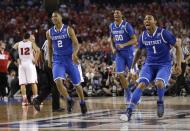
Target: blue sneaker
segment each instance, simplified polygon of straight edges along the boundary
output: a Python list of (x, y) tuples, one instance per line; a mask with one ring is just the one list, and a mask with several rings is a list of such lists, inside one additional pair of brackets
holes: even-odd
[(164, 114), (164, 102), (162, 101), (157, 101), (157, 115), (158, 117), (162, 117)]
[(68, 113), (71, 113), (73, 108), (74, 102), (74, 100), (72, 98), (71, 100), (67, 100), (67, 109)]
[(124, 113), (126, 114), (122, 114), (120, 117), (120, 120), (124, 121), (127, 122), (125, 121), (130, 121), (131, 119), (132, 113), (132, 109), (131, 108), (127, 108), (126, 112)]
[(81, 111), (82, 115), (85, 115), (87, 113), (87, 109), (85, 101), (84, 103), (80, 103)]

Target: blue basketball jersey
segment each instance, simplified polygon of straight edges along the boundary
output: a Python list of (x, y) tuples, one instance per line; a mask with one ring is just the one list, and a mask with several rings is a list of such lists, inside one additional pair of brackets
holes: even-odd
[(131, 46), (127, 46), (121, 49), (117, 49), (117, 45), (119, 44), (123, 44), (126, 43), (131, 40), (131, 36), (135, 34), (133, 29), (131, 25), (131, 24), (124, 20), (123, 19), (121, 23), (118, 27), (115, 23), (116, 22), (114, 22), (109, 25), (110, 35), (114, 40), (114, 44), (115, 48), (119, 51), (121, 50), (122, 51), (128, 51), (129, 53), (133, 52), (134, 48), (131, 44)]
[(72, 41), (68, 33), (68, 26), (63, 24), (60, 30), (61, 31), (57, 31), (54, 25), (49, 31), (51, 40), (52, 40), (53, 54), (53, 62), (61, 62), (63, 61), (65, 56), (71, 56), (73, 52)]
[(159, 65), (169, 63), (170, 65), (171, 61), (171, 57), (170, 53), (171, 45), (174, 45), (176, 43), (176, 39), (174, 35), (170, 32), (162, 28), (157, 27), (156, 31), (155, 31), (152, 35), (148, 34), (147, 30), (143, 31), (143, 32), (140, 36), (138, 42), (138, 46), (140, 49), (145, 48), (146, 50), (147, 56), (145, 62), (146, 64), (153, 65)]

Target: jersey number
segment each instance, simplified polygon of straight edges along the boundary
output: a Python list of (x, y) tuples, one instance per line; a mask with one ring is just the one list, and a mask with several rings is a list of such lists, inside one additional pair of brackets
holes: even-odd
[(60, 40), (57, 41), (59, 49), (61, 47), (63, 47), (62, 41)]
[(123, 40), (123, 36), (121, 35), (115, 35), (115, 40), (118, 41), (122, 41)]
[(157, 47), (153, 46), (153, 51), (155, 55), (157, 53), (156, 48)]
[(26, 47), (28, 48), (20, 48), (21, 50), (21, 55), (30, 55), (30, 51), (29, 53), (30, 49), (31, 48)]

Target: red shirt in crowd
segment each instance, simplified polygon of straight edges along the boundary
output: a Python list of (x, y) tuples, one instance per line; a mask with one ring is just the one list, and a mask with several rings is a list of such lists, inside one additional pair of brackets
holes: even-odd
[(0, 72), (5, 73), (7, 73), (8, 69), (7, 68), (8, 64), (11, 59), (11, 58), (10, 54), (6, 51), (0, 51)]

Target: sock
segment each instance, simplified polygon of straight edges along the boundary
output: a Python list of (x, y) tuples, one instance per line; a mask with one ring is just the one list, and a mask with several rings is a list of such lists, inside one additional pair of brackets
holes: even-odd
[(127, 101), (130, 101), (131, 97), (132, 94), (130, 89), (129, 88), (125, 88), (124, 91), (124, 95), (127, 99)]
[(163, 99), (165, 91), (164, 89), (166, 89), (164, 87), (160, 88), (157, 87), (158, 100), (159, 101), (163, 101)]
[(140, 98), (142, 94), (142, 89), (138, 88), (137, 87), (133, 93), (131, 100), (131, 103), (128, 108), (134, 109), (135, 107), (135, 106), (140, 99)]
[(80, 104), (84, 104), (85, 102), (85, 100), (80, 100)]
[(39, 95), (33, 95), (32, 98), (35, 98)]
[(69, 96), (67, 96), (67, 100), (70, 101), (71, 99), (71, 97)]

